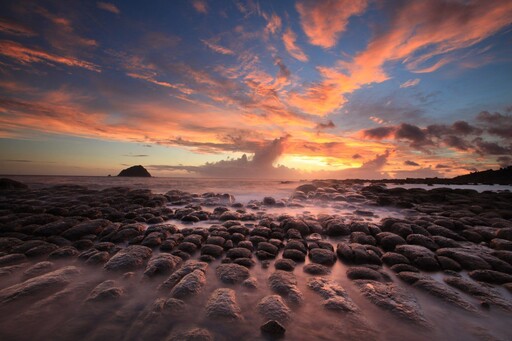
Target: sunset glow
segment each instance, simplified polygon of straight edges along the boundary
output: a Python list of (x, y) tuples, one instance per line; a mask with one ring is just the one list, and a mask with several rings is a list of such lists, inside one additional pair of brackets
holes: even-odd
[(236, 0), (230, 1), (194, 0), (145, 4), (135, 1), (104, 2), (82, 1), (2, 1), (0, 12), (0, 174), (48, 174), (99, 175), (114, 174), (127, 165), (144, 164), (155, 176), (237, 176), (279, 178), (319, 178), (448, 177), (512, 164), (512, 2), (507, 0), (471, 0), (383, 1), (379, 0), (273, 1)]

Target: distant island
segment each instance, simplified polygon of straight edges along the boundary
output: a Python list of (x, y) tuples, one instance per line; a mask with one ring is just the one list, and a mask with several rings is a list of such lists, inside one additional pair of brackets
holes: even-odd
[(122, 170), (118, 175), (118, 177), (151, 177), (151, 175), (144, 167), (140, 165), (136, 165)]
[[(341, 183), (380, 183), (403, 184), (416, 184), (439, 185), (458, 185), (475, 184), (498, 185), (512, 185), (512, 165), (498, 170), (475, 171), (465, 175), (458, 176), (451, 178), (440, 178), (436, 177), (432, 178), (393, 178), (373, 180), (375, 179), (355, 179), (335, 180)], [(320, 178), (315, 181), (322, 181)]]

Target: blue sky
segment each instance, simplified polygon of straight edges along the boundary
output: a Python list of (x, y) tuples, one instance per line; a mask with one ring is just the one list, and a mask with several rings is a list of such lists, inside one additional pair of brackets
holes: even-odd
[(503, 0), (489, 1), (436, 0), (412, 1), (356, 0), (292, 1), (160, 1), (147, 4), (138, 1), (106, 2), (83, 1), (3, 1), (0, 11), (0, 174), (58, 174), (99, 175), (114, 174), (129, 164), (143, 164), (158, 176), (236, 176), (242, 173), (252, 176), (279, 177), (363, 177), (446, 176), (509, 165), (512, 159), (512, 2)]

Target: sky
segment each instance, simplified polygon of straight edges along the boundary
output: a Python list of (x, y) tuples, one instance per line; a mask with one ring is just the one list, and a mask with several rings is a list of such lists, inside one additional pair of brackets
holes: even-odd
[(0, 2), (0, 174), (114, 175), (127, 166), (142, 164), (155, 176), (188, 176), (286, 178), (362, 178), (451, 177), (473, 171), (507, 166), (512, 163), (512, 2), (508, 0), (304, 0), (258, 1), (254, 0), (128, 1), (6, 1)]

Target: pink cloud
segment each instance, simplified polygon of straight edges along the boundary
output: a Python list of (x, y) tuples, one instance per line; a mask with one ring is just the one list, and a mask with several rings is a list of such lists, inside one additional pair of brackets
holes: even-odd
[(313, 1), (301, 0), (296, 4), (296, 8), (300, 15), (302, 27), (309, 39), (311, 44), (326, 48), (330, 48), (336, 45), (338, 38), (345, 30), (351, 16), (362, 14), (366, 10), (367, 4), (367, 0), (335, 0)]
[(4, 41), (0, 41), (0, 54), (15, 60), (17, 62), (22, 64), (43, 63), (53, 66), (56, 64), (66, 65), (66, 66), (83, 68), (92, 71), (101, 72), (100, 67), (90, 62), (84, 61), (76, 58), (61, 56), (44, 51), (40, 49), (30, 48), (24, 46), (16, 42), (3, 40)]
[(192, 3), (193, 6), (196, 11), (200, 13), (206, 14), (208, 11), (208, 6), (206, 0), (193, 0)]
[(120, 14), (120, 12), (119, 8), (115, 5), (111, 3), (103, 2), (97, 2), (97, 7), (100, 9), (116, 14)]
[(284, 45), (289, 54), (296, 59), (303, 62), (307, 62), (308, 61), (308, 57), (303, 51), (296, 43), (296, 37), (295, 33), (290, 29), (292, 28), (288, 28), (285, 32), (282, 37)]

